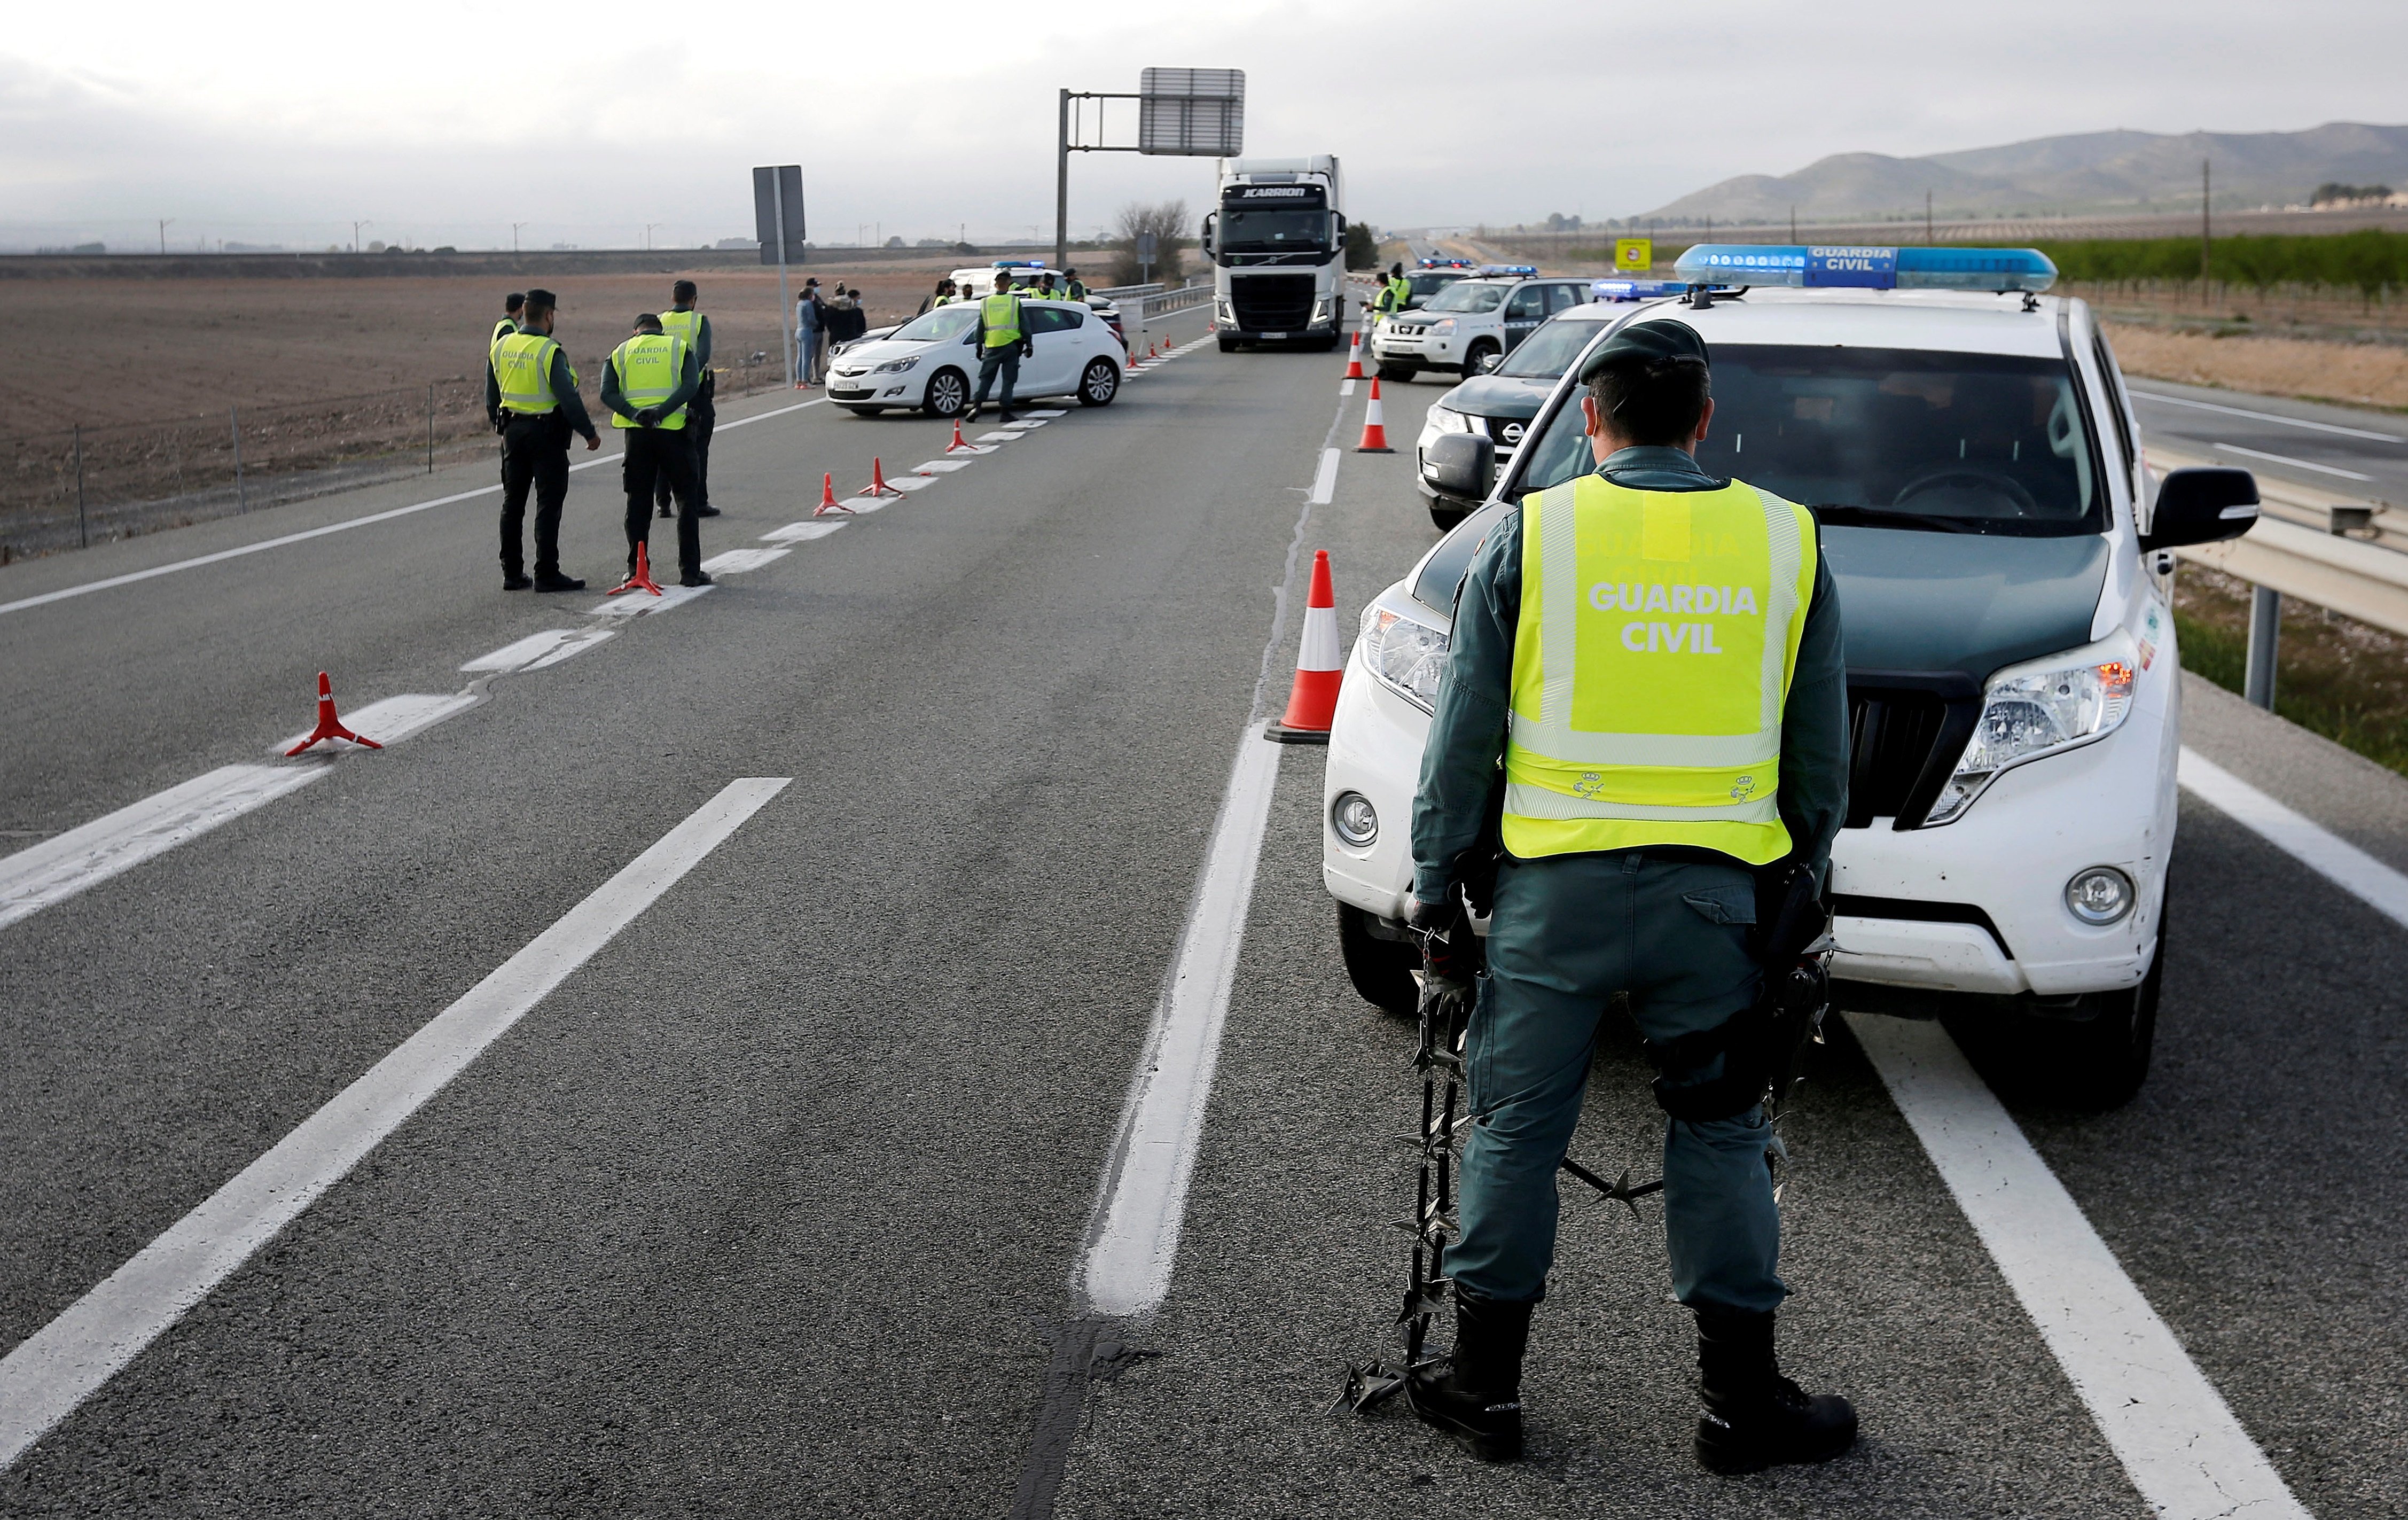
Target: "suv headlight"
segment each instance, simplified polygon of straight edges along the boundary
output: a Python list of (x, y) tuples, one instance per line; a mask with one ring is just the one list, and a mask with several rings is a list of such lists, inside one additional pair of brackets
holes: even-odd
[(902, 373), (915, 367), (920, 359), (916, 356), (878, 364), (872, 373)]
[(1358, 638), (1367, 666), (1382, 683), (1426, 712), (1432, 711), (1450, 648), (1448, 634), (1375, 605), (1364, 612)]
[(1433, 405), (1428, 410), (1426, 427), (1435, 433), (1469, 432), (1474, 430), (1472, 420), (1469, 414), (1440, 405)]
[(2118, 728), (2130, 710), (2138, 670), (2137, 651), (2128, 633), (2120, 630), (2100, 642), (2002, 669), (1985, 683), (1984, 709), (1961, 758), (1926, 819), (1927, 826), (1945, 824), (1960, 816), (2000, 773), (2021, 764), (2096, 741)]
[(1453, 318), (1444, 318), (1432, 323), (1426, 329), (1427, 335), (1440, 336), (1452, 334), (1456, 328), (1456, 320)]

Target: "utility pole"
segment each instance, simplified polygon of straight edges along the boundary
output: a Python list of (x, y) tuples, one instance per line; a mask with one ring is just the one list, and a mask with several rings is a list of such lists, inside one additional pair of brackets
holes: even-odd
[(1789, 234), (1792, 245), (1798, 244), (1798, 237), (1794, 202), (1789, 208)]
[(514, 255), (520, 251), (520, 235), (522, 228), (532, 223), (521, 222), (511, 223)]
[(1926, 201), (1927, 246), (1932, 245), (1935, 241), (1933, 222), (1933, 201), (1932, 191), (1928, 188)]
[(2210, 161), (2203, 157), (2201, 168), (2202, 195), (2201, 200), (2201, 286), (2202, 303), (2206, 301), (2212, 247), (2211, 231), (2211, 192)]
[(353, 251), (356, 255), (360, 251), (360, 232), (365, 226), (373, 225), (372, 220), (359, 219), (352, 222), (354, 232), (354, 240)]
[(164, 255), (167, 251), (165, 232), (166, 226), (172, 223), (175, 218), (159, 219), (158, 223), (160, 252)]
[[(1054, 268), (1060, 269), (1067, 265), (1067, 213), (1070, 124), (1070, 92), (1065, 87), (1059, 92), (1057, 150), (1057, 217)], [(1099, 104), (1098, 114), (1100, 141), (1101, 108)]]
[(657, 229), (664, 228), (666, 223), (646, 223), (645, 228), (645, 248), (648, 252), (653, 248), (652, 235)]

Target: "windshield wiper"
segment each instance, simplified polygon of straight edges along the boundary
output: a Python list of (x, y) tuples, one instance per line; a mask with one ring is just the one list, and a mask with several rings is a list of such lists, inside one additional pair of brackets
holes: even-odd
[(1951, 533), (1981, 533), (1985, 530), (1974, 520), (1850, 504), (1808, 504), (1819, 522), (1827, 525), (1913, 528)]

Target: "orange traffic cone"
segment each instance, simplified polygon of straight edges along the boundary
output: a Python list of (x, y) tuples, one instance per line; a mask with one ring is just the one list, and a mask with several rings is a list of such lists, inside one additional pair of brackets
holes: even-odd
[(1343, 672), (1344, 655), (1337, 624), (1332, 579), (1326, 551), (1316, 550), (1304, 621), (1298, 664), (1284, 716), (1266, 725), (1265, 738), (1281, 743), (1327, 744)]
[(966, 442), (962, 435), (960, 419), (954, 418), (952, 439), (944, 451), (948, 454), (966, 452), (981, 452), (975, 447)]
[(1380, 382), (1375, 375), (1371, 382), (1364, 429), (1361, 439), (1354, 452), (1394, 452), (1385, 437)]
[(318, 675), (317, 723), (311, 733), (284, 753), (287, 757), (295, 756), (317, 744), (340, 739), (369, 749), (381, 749), (382, 745), (374, 740), (366, 738), (345, 726), (338, 718), (328, 674), (322, 671)]
[(882, 463), (879, 458), (873, 457), (873, 482), (856, 495), (867, 497), (901, 496), (907, 494), (885, 482), (882, 474)]
[(824, 473), (824, 487), (823, 499), (814, 509), (813, 516), (817, 517), (838, 513), (853, 516), (853, 509), (838, 502), (833, 493), (832, 473)]
[(1361, 333), (1359, 328), (1354, 333), (1350, 346), (1350, 355), (1344, 380), (1359, 380), (1365, 377), (1360, 364), (1361, 348)]
[(639, 540), (636, 547), (636, 566), (621, 584), (611, 589), (606, 595), (615, 596), (624, 593), (642, 591), (659, 597), (664, 593), (649, 573), (648, 544)]
[(1150, 340), (1148, 356), (1150, 360), (1158, 358), (1158, 343)]

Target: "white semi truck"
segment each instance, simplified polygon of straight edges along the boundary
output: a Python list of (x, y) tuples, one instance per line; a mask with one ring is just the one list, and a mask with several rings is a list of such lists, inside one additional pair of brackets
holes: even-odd
[(1340, 171), (1336, 155), (1302, 158), (1221, 160), (1215, 209), (1204, 218), (1202, 246), (1213, 265), (1216, 330), (1221, 350), (1271, 342), (1334, 348), (1343, 328), (1345, 219), (1341, 211)]

